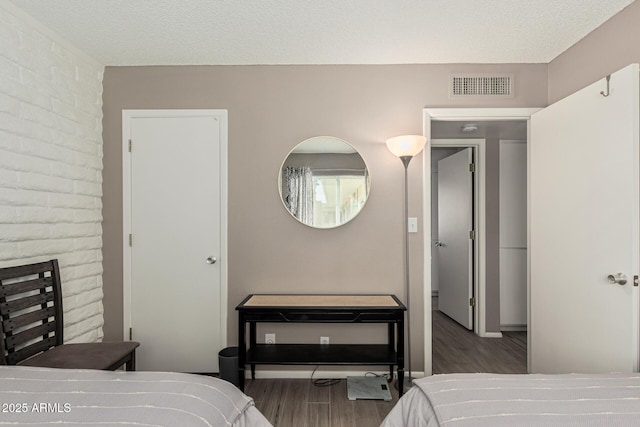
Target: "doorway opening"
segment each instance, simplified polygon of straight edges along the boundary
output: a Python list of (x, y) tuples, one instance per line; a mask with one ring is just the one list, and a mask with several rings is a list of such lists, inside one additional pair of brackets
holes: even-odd
[(526, 161), (527, 120), (432, 120), (430, 124), (431, 148), (431, 199), (431, 229), (430, 248), (432, 324), (432, 373), (472, 372), (527, 373), (527, 358), (526, 193)]

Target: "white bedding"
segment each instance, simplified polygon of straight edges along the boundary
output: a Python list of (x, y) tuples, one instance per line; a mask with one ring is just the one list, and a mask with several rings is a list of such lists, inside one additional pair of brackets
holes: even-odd
[(113, 425), (160, 426), (174, 427), (181, 426), (206, 426), (267, 427), (271, 425), (255, 407), (252, 399), (228, 382), (215, 378), (197, 375), (159, 372), (135, 372), (56, 369), (10, 366), (0, 366), (0, 425), (49, 425), (53, 424), (98, 425), (104, 426)]
[(448, 374), (429, 377), (413, 381), (415, 385), (403, 396), (382, 423), (382, 427), (427, 427), (446, 426), (450, 427), (467, 426), (492, 427), (511, 426), (640, 426), (640, 374), (503, 375), (495, 374)]

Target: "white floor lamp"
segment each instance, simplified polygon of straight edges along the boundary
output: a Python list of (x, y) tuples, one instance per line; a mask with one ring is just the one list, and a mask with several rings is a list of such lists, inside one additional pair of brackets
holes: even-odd
[(418, 135), (404, 135), (391, 138), (386, 141), (388, 149), (401, 160), (404, 166), (404, 219), (403, 233), (404, 245), (404, 271), (405, 301), (407, 310), (406, 331), (407, 352), (406, 353), (406, 367), (408, 371), (408, 376), (406, 376), (403, 386), (406, 390), (412, 386), (411, 347), (410, 306), (410, 286), (408, 224), (408, 166), (411, 159), (422, 151), (426, 143), (426, 137)]

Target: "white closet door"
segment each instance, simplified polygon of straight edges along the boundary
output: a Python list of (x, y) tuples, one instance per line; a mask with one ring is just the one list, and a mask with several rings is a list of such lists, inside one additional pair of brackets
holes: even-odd
[(222, 286), (222, 221), (221, 147), (226, 116), (187, 111), (174, 113), (158, 112), (159, 116), (133, 117), (124, 125), (129, 127), (132, 149), (130, 155), (130, 223), (132, 238), (130, 250), (130, 323), (134, 340), (141, 342), (137, 357), (137, 369), (188, 372), (218, 372), (218, 352), (223, 346), (223, 328), (226, 324)]

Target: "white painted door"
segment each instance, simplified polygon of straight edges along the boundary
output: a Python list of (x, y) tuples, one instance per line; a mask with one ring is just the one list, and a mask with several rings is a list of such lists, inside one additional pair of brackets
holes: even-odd
[(226, 135), (226, 115), (184, 111), (175, 113), (159, 112), (157, 118), (152, 111), (145, 117), (134, 116), (126, 123), (132, 143), (130, 158), (130, 232), (133, 236), (130, 251), (130, 323), (133, 339), (141, 343), (137, 356), (137, 369), (188, 372), (218, 372), (218, 352), (222, 347), (226, 312), (222, 289), (222, 218), (223, 205), (221, 172), (223, 139)]
[[(530, 367), (533, 372), (551, 373), (572, 372), (629, 372), (638, 370), (638, 288), (633, 285), (633, 276), (638, 274), (639, 172), (639, 71), (637, 63), (611, 75), (610, 96), (605, 97), (599, 93), (607, 88), (603, 79), (533, 115), (531, 123), (529, 188), (530, 192)], [(628, 276), (627, 285), (609, 284), (607, 276), (621, 272)]]
[(435, 248), (438, 253), (439, 293), (438, 304), (441, 311), (468, 329), (473, 329), (473, 308), (470, 304), (470, 300), (473, 296), (473, 242), (470, 238), (470, 232), (473, 228), (473, 176), (470, 170), (469, 166), (473, 161), (471, 148), (467, 148), (438, 161), (438, 242)]

